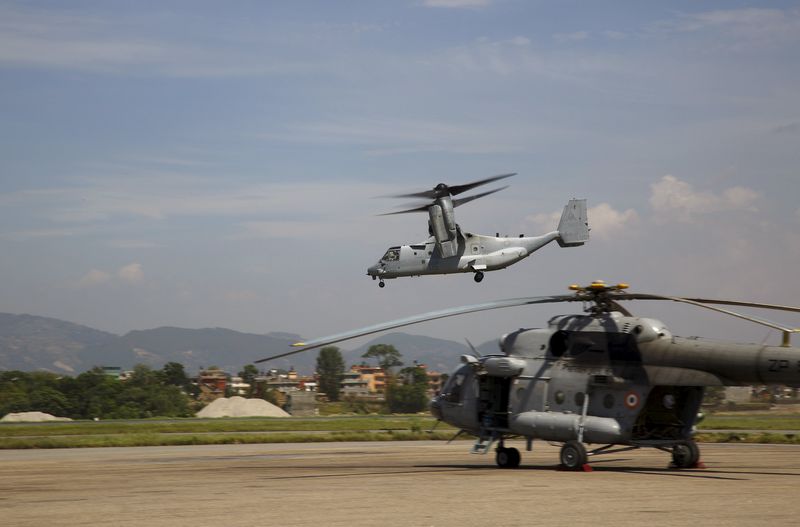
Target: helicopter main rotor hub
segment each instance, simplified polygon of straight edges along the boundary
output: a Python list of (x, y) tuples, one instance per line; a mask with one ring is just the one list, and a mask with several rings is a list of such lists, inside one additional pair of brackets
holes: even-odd
[(616, 304), (613, 298), (615, 292), (619, 292), (628, 288), (628, 284), (624, 283), (620, 283), (615, 285), (609, 285), (601, 280), (595, 280), (590, 285), (585, 287), (574, 284), (570, 285), (569, 289), (575, 291), (577, 299), (591, 304), (584, 310), (596, 316), (608, 313), (615, 310)]

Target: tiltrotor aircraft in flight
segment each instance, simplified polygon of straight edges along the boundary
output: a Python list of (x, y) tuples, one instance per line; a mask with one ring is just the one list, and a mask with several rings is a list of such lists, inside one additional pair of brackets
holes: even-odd
[[(488, 356), (462, 355), (461, 365), (451, 374), (441, 393), (430, 402), (433, 416), (477, 438), (471, 452), (485, 455), (494, 444), (498, 467), (515, 468), (522, 462), (519, 449), (505, 445), (506, 439), (523, 438), (529, 452), (535, 439), (561, 443), (560, 465), (569, 470), (589, 470), (589, 457), (648, 447), (670, 453), (673, 468), (701, 467), (699, 449), (693, 436), (705, 387), (759, 384), (800, 385), (800, 350), (790, 346), (790, 335), (800, 330), (714, 306), (724, 305), (787, 311), (800, 314), (800, 308), (751, 302), (678, 297), (626, 292), (627, 284), (609, 285), (597, 280), (586, 287), (570, 286), (574, 294), (510, 299), (439, 310), (296, 344), (299, 349), (257, 361), (262, 362), (366, 335), (431, 320), (508, 307), (553, 303), (582, 302), (585, 313), (554, 316), (541, 328), (513, 330), (499, 338), (500, 352)], [(675, 336), (660, 320), (632, 315), (620, 302), (632, 300), (666, 300), (705, 308), (775, 329), (783, 333), (781, 346), (727, 342)]]
[(485, 272), (503, 269), (525, 258), (548, 243), (556, 240), (561, 247), (573, 247), (583, 245), (589, 238), (589, 232), (585, 199), (571, 199), (565, 207), (556, 230), (540, 236), (528, 237), (522, 235), (516, 237), (487, 236), (463, 231), (455, 221), (454, 208), (468, 202), (502, 190), (508, 187), (503, 187), (459, 199), (453, 197), (479, 186), (516, 175), (512, 173), (495, 176), (463, 185), (449, 186), (441, 182), (431, 190), (394, 196), (424, 198), (431, 201), (410, 209), (388, 214), (400, 214), (416, 212), (428, 212), (429, 239), (420, 243), (390, 247), (376, 264), (368, 268), (367, 273), (384, 288), (386, 279), (413, 276), (473, 272), (475, 282), (481, 282)]

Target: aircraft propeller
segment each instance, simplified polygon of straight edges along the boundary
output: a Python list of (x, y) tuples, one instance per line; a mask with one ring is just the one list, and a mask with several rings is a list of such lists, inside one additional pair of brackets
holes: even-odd
[[(439, 183), (433, 189), (420, 192), (387, 196), (388, 197), (406, 198), (410, 197), (419, 198), (425, 198), (435, 201), (440, 198), (455, 196), (487, 183), (514, 176), (517, 173), (509, 173), (494, 176), (462, 185), (449, 186), (443, 183)], [(507, 188), (507, 186), (502, 187), (468, 197), (457, 199), (452, 199), (452, 205), (455, 207), (476, 199), (486, 196)], [(381, 215), (387, 215), (408, 213), (415, 212), (427, 212), (432, 203), (423, 203), (425, 204), (416, 205), (409, 209), (401, 211), (383, 214)]]

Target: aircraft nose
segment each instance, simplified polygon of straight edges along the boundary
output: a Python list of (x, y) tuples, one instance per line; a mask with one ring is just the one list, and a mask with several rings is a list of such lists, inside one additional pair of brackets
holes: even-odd
[(383, 270), (380, 264), (376, 264), (374, 265), (369, 267), (366, 273), (370, 276), (377, 276), (383, 273)]

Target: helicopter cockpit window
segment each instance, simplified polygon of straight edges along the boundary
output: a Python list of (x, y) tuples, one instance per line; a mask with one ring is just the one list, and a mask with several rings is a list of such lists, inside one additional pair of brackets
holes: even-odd
[(399, 259), (400, 247), (392, 247), (386, 252), (382, 258), (383, 261), (396, 261)]
[(451, 377), (444, 389), (445, 400), (448, 402), (457, 403), (461, 402), (463, 387), (465, 376), (463, 373), (458, 373)]

